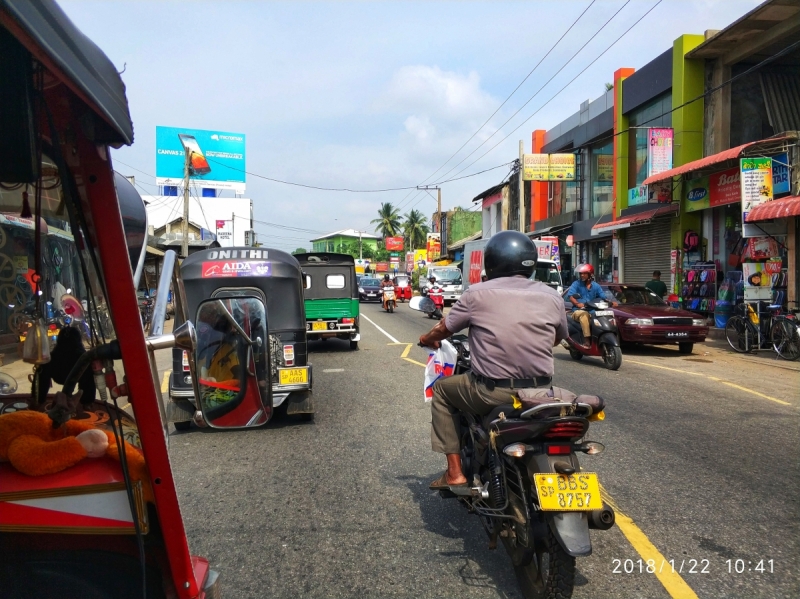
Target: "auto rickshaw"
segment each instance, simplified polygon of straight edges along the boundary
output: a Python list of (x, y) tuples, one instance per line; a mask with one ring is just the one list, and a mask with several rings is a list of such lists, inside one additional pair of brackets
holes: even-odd
[[(271, 419), (276, 409), (283, 406), (287, 415), (300, 414), (306, 420), (313, 418), (311, 365), (307, 361), (306, 321), (303, 300), (303, 279), (300, 265), (294, 257), (282, 251), (268, 248), (233, 247), (204, 250), (190, 255), (181, 264), (181, 277), (186, 290), (188, 318), (194, 319), (198, 340), (194, 355), (179, 349), (173, 349), (173, 368), (170, 378), (166, 420), (173, 423), (178, 430), (187, 430), (193, 421), (200, 426), (225, 428), (263, 425)], [(176, 315), (175, 327), (181, 325), (181, 317)]]
[(359, 326), (359, 296), (354, 259), (351, 255), (332, 253), (306, 253), (293, 256), (299, 261), (304, 273), (305, 281), (305, 302), (307, 336), (309, 340), (335, 338), (350, 340), (350, 349), (356, 350), (360, 339)]
[(395, 288), (396, 296), (401, 302), (410, 301), (413, 296), (413, 291), (411, 285), (411, 277), (407, 275), (398, 275), (394, 277), (393, 281)]

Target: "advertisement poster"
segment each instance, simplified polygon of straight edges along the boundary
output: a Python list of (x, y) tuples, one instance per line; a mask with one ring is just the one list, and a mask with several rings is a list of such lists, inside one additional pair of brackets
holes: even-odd
[(414, 252), (414, 266), (421, 269), (426, 267), (428, 262), (427, 257), (427, 249), (415, 249)]
[(385, 249), (389, 251), (402, 251), (404, 248), (404, 239), (401, 237), (388, 237), (384, 239)]
[(549, 176), (549, 154), (523, 154), (523, 180), (528, 181), (547, 181)]
[(657, 182), (648, 186), (648, 195), (650, 203), (671, 203), (673, 198), (672, 195), (672, 180), (668, 180)]
[(741, 198), (741, 178), (739, 169), (733, 168), (701, 178), (690, 180), (686, 186), (684, 208), (686, 212), (691, 212), (738, 202)]
[(17, 275), (23, 275), (27, 273), (29, 269), (29, 263), (27, 255), (14, 255), (14, 261)]
[(427, 237), (427, 262), (432, 262), (438, 259), (441, 253), (440, 237), (438, 233), (429, 233)]
[(597, 181), (609, 182), (613, 181), (613, 155), (609, 154), (594, 154), (596, 162)]
[(789, 168), (788, 153), (783, 153), (772, 158), (773, 193), (776, 195), (790, 192)]
[(743, 257), (752, 260), (764, 260), (778, 256), (779, 252), (777, 243), (772, 237), (753, 237), (748, 240), (747, 252)]
[(745, 286), (754, 287), (771, 287), (771, 278), (764, 263), (746, 262), (742, 264), (744, 284)]
[(472, 250), (470, 257), (470, 263), (468, 277), (470, 285), (481, 282), (480, 274), (483, 268), (483, 248), (478, 250)]
[(233, 233), (234, 235), (233, 226), (233, 220), (217, 220), (215, 223), (216, 228), (215, 230), (216, 238), (221, 247), (232, 247), (234, 244)]
[(671, 169), (673, 156), (673, 129), (669, 128), (649, 128), (648, 159), (648, 177)]
[(191, 154), (189, 168), (190, 180), (201, 187), (229, 190), (242, 194), (245, 190), (245, 134), (236, 133), (156, 126), (156, 185), (183, 186), (185, 163), (185, 150), (189, 150)]
[(415, 265), (415, 256), (414, 252), (407, 252), (405, 256), (406, 270), (407, 274), (413, 272)]
[(571, 153), (567, 154), (550, 154), (549, 159), (549, 180), (554, 181), (569, 181), (575, 179), (575, 155)]
[(378, 262), (375, 266), (375, 271), (380, 273), (384, 273), (389, 271), (389, 266), (387, 262)]
[(670, 255), (670, 285), (669, 289), (670, 293), (674, 292), (675, 288), (677, 270), (678, 256), (679, 250), (671, 250)]
[(743, 237), (749, 238), (763, 235), (761, 228), (755, 225), (746, 223), (747, 214), (755, 207), (765, 202), (773, 200), (772, 175), (772, 158), (742, 158), (740, 162), (741, 176), (740, 174), (743, 229)]
[(544, 236), (540, 239), (550, 243), (550, 254), (548, 258), (556, 264), (557, 268), (561, 269), (560, 268), (560, 257), (558, 237), (554, 236)]

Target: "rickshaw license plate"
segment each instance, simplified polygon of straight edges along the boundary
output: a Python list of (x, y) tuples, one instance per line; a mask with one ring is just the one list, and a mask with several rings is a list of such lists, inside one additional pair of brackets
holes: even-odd
[(325, 322), (313, 322), (312, 325), (312, 330), (315, 331), (323, 331), (327, 330), (327, 323)]
[(279, 369), (279, 383), (282, 385), (293, 385), (307, 383), (308, 381), (308, 368), (293, 368), (291, 369)]
[(587, 511), (602, 508), (603, 504), (600, 494), (599, 480), (596, 473), (581, 472), (570, 475), (551, 473), (538, 473), (534, 475), (534, 481), (539, 499), (539, 505), (543, 511)]

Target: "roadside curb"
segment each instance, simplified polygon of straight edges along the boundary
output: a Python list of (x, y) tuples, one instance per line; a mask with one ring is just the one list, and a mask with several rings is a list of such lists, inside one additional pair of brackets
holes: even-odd
[(719, 353), (731, 356), (746, 362), (763, 366), (769, 366), (800, 373), (800, 361), (787, 361), (780, 358), (772, 351), (763, 351), (756, 354), (739, 354), (730, 349), (725, 339), (719, 340), (708, 337), (705, 343), (705, 347)]

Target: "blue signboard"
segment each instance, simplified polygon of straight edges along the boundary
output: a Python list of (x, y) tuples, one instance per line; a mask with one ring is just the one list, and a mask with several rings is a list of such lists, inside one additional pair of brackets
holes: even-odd
[(788, 156), (787, 152), (773, 157), (772, 158), (773, 195), (776, 195), (790, 192), (790, 187), (789, 175)]
[(245, 189), (245, 134), (158, 126), (156, 129), (156, 176), (158, 185), (181, 185), (184, 177), (186, 148), (190, 151), (189, 175), (191, 180), (201, 188), (229, 189), (242, 194)]

